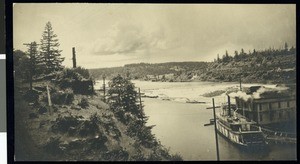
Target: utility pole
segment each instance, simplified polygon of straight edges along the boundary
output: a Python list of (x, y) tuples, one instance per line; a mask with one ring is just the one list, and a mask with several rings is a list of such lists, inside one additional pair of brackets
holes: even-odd
[(105, 84), (105, 80), (106, 76), (104, 74), (103, 76), (103, 99), (105, 103), (106, 101), (106, 94), (105, 96), (106, 92), (105, 89), (106, 91)]
[(73, 58), (72, 56), (73, 64), (73, 68), (76, 68), (76, 56), (75, 47), (73, 47), (72, 50)]
[(221, 160), (219, 158), (219, 148), (218, 141), (217, 130), (216, 123), (217, 125), (216, 120), (215, 108), (220, 108), (220, 106), (216, 107), (214, 102), (214, 98), (212, 98), (213, 107), (208, 107), (207, 109), (211, 109), (212, 108), (213, 110), (214, 121), (215, 135), (216, 146), (217, 160), (217, 161)]

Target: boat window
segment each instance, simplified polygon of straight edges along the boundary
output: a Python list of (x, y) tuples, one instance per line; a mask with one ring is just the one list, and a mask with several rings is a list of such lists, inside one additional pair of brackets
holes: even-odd
[(241, 127), (242, 131), (246, 131), (247, 130), (247, 126), (244, 124), (245, 125), (241, 125)]
[(282, 119), (283, 111), (279, 111), (279, 119)]
[(260, 121), (263, 121), (263, 114), (261, 112), (260, 117)]
[(234, 131), (239, 131), (240, 125), (231, 125), (231, 129)]

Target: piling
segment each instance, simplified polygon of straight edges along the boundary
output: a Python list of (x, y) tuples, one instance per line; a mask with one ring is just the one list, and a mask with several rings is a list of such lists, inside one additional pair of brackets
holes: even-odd
[(216, 147), (217, 157), (217, 161), (219, 161), (219, 153), (218, 138), (217, 133), (216, 120), (215, 107), (214, 98), (212, 98), (213, 106), (213, 110), (214, 120), (215, 124), (214, 125), (215, 129), (215, 133)]

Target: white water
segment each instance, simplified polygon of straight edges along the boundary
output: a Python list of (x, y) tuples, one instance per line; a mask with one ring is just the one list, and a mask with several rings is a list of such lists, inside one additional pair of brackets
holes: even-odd
[[(233, 83), (199, 82), (172, 82), (174, 83), (164, 82), (132, 81), (135, 85), (135, 86), (140, 88), (142, 92), (149, 96), (160, 96), (156, 99), (150, 98), (143, 98), (145, 107), (144, 109), (147, 116), (149, 116), (148, 125), (156, 125), (152, 130), (156, 137), (160, 140), (162, 144), (170, 149), (171, 153), (178, 153), (182, 156), (184, 160), (216, 160), (216, 148), (215, 141), (214, 126), (202, 126), (206, 123), (209, 123), (209, 119), (213, 118), (212, 110), (207, 110), (206, 108), (212, 105), (212, 98), (202, 96), (203, 94), (219, 90), (225, 90), (228, 88), (239, 88), (239, 83)], [(223, 160), (296, 160), (296, 149), (292, 146), (272, 146), (271, 151), (265, 154), (261, 154), (254, 152), (243, 152), (222, 137), (218, 136), (219, 141), (220, 159)], [(224, 92), (224, 94), (214, 97), (217, 106), (227, 101), (227, 99)], [(187, 99), (208, 102), (205, 104), (191, 104), (185, 103)], [(242, 87), (256, 86), (262, 84), (242, 84)], [(102, 82), (98, 82), (95, 87), (98, 89), (102, 86)], [(263, 85), (266, 87), (275, 87), (275, 85)], [(169, 99), (171, 101), (166, 101), (165, 99)]]
[[(207, 105), (211, 105), (212, 101), (212, 97), (203, 97), (202, 94), (209, 93), (215, 91), (222, 90), (226, 91), (229, 88), (239, 88), (239, 83), (229, 82), (191, 82), (154, 82), (144, 81), (132, 80), (136, 87), (139, 87), (143, 93), (148, 96), (158, 96), (158, 99), (161, 99), (179, 102), (185, 102), (189, 100), (193, 101), (194, 100), (201, 102), (206, 102)], [(217, 106), (218, 105), (226, 101), (226, 93), (214, 97)], [(242, 87), (248, 87), (253, 86), (262, 85), (266, 87), (275, 87), (275, 85), (269, 85), (257, 84), (242, 84)], [(97, 81), (95, 86), (96, 90), (102, 87), (102, 81)], [(106, 84), (107, 87), (107, 81)]]

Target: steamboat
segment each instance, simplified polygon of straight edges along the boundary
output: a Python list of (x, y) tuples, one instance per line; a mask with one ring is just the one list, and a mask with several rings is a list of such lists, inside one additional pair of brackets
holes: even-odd
[(264, 148), (268, 145), (263, 135), (263, 133), (260, 127), (256, 126), (256, 122), (249, 120), (243, 116), (235, 112), (236, 108), (236, 106), (230, 104), (230, 98), (228, 95), (228, 104), (223, 104), (221, 107), (222, 111), (220, 113), (216, 113), (216, 126), (218, 133), (219, 133), (224, 137), (234, 144), (244, 148)]

